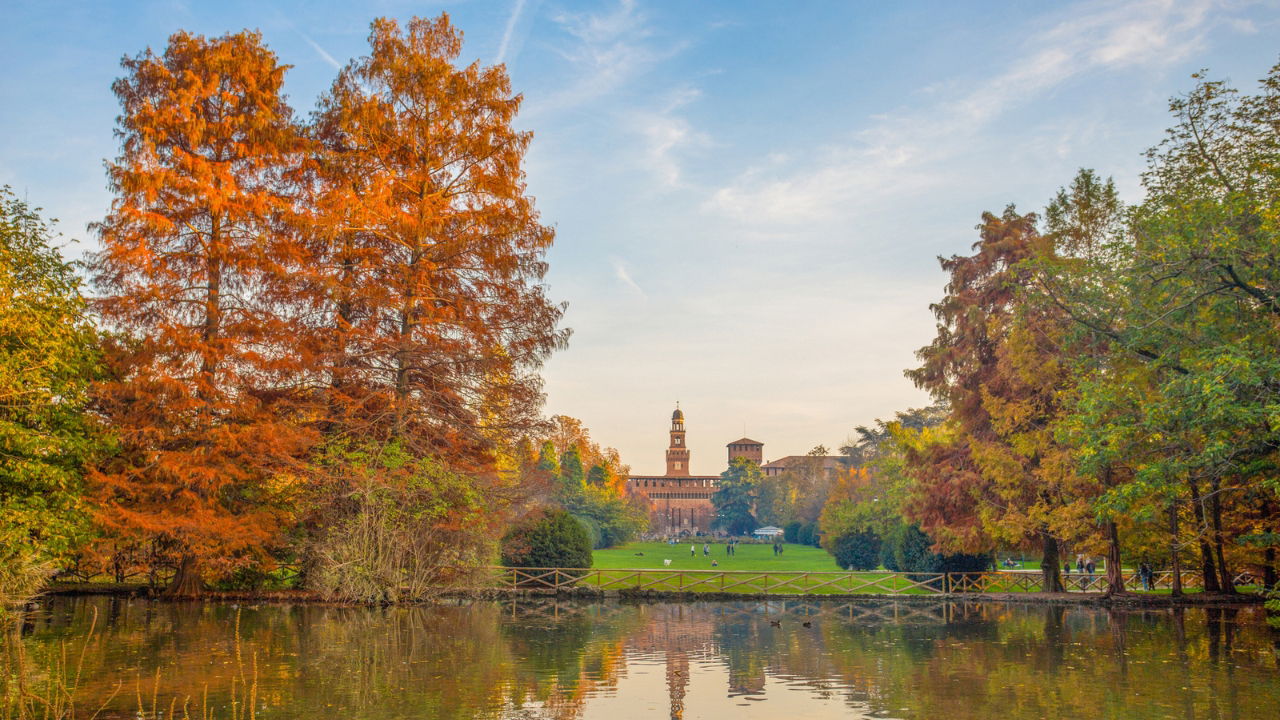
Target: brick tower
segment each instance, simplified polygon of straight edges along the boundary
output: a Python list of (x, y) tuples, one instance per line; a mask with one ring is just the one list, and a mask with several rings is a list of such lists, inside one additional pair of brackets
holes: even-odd
[(689, 477), (689, 451), (686, 444), (683, 412), (677, 407), (672, 415), (669, 447), (666, 452), (666, 477)]

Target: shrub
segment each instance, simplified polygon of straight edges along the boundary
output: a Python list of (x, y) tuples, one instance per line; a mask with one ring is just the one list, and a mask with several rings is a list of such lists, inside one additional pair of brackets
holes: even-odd
[(398, 443), (349, 447), (339, 443), (327, 448), (313, 469), (318, 487), (314, 524), (318, 527), (307, 546), (306, 584), (327, 598), (372, 603), (422, 599), (469, 581), (471, 575), (493, 555), (490, 520), (477, 480), (451, 471), (433, 457), (414, 457)]
[(802, 525), (802, 523), (798, 521), (794, 521), (789, 523), (783, 528), (784, 532), (784, 538), (785, 542), (793, 544), (800, 544), (800, 532)]
[(590, 568), (592, 563), (592, 545), (590, 533), (578, 520), (564, 510), (549, 510), (533, 516), (520, 523), (503, 537), (501, 548), (502, 562), (507, 567), (574, 568)]
[[(886, 568), (900, 572), (917, 573), (943, 573), (980, 572), (991, 568), (992, 558), (991, 554), (970, 554), (962, 553), (943, 555), (932, 552), (932, 539), (915, 525), (902, 525), (889, 534), (881, 553), (882, 561)], [(918, 580), (922, 578), (914, 575), (912, 579)]]
[(881, 540), (875, 533), (868, 531), (851, 531), (837, 537), (831, 544), (828, 550), (835, 558), (839, 566), (851, 570), (871, 570), (876, 568), (879, 563)]
[(901, 567), (897, 559), (897, 555), (895, 551), (897, 546), (896, 537), (890, 534), (882, 543), (880, 550), (880, 564), (888, 570), (896, 572), (901, 571)]
[(806, 523), (801, 525), (797, 533), (797, 541), (799, 544), (818, 547), (819, 543), (818, 527), (816, 523)]

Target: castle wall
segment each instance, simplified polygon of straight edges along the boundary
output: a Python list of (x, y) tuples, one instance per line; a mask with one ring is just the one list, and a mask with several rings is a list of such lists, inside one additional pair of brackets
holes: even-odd
[(664, 536), (685, 534), (710, 533), (715, 511), (709, 499), (716, 489), (719, 476), (696, 476), (678, 477), (656, 476), (633, 476), (628, 479), (628, 490), (644, 496), (650, 503), (650, 532)]

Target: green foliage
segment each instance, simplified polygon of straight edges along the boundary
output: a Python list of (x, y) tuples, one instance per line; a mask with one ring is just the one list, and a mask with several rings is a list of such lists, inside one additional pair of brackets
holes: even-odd
[(732, 535), (748, 535), (756, 529), (757, 522), (753, 512), (757, 491), (760, 485), (763, 475), (758, 465), (749, 459), (739, 457), (734, 459), (729, 468), (721, 474), (721, 479), (711, 501), (716, 513), (712, 525), (712, 529), (721, 529)]
[(475, 479), (452, 471), (434, 457), (416, 457), (397, 441), (379, 445), (334, 441), (322, 451), (313, 468), (312, 524), (317, 528), (307, 546), (307, 581), (311, 588), (330, 598), (356, 602), (389, 602), (426, 598), (467, 579), (458, 569), (480, 567), (493, 556), (492, 526), (494, 513)]
[(553, 509), (533, 516), (518, 524), (502, 538), (501, 555), (503, 565), (509, 567), (578, 568), (590, 568), (592, 563), (592, 552), (591, 539), (587, 530), (580, 522), (566, 511)]
[(788, 543), (799, 543), (799, 535), (802, 524), (798, 521), (794, 521), (783, 527), (784, 533), (784, 540)]
[(536, 469), (546, 473), (552, 477), (559, 477), (561, 469), (554, 445), (549, 439), (540, 446)]
[(1267, 614), (1266, 621), (1273, 629), (1280, 631), (1280, 590), (1265, 590), (1266, 599), (1264, 605)]
[(580, 448), (575, 444), (559, 457), (559, 465), (560, 469), (558, 477), (559, 481), (558, 489), (562, 497), (570, 497), (582, 493), (586, 486), (586, 478)]
[(6, 187), (0, 189), (0, 565), (6, 568), (0, 578), (0, 595), (12, 600), (38, 585), (36, 568), (50, 569), (52, 563), (69, 555), (86, 534), (85, 514), (81, 502), (81, 485), (85, 461), (103, 449), (104, 439), (85, 412), (89, 384), (98, 372), (97, 334), (89, 322), (74, 265), (63, 260), (52, 244), (55, 235), (49, 225)]
[(803, 523), (796, 520), (783, 528), (784, 532), (784, 541), (790, 543), (819, 547), (819, 529), (817, 523)]
[(871, 570), (876, 568), (879, 564), (881, 548), (881, 538), (873, 532), (867, 531), (853, 531), (837, 536), (828, 546), (828, 552), (832, 554), (840, 567), (850, 570)]
[(614, 482), (616, 477), (612, 469), (605, 465), (601, 464), (594, 464), (588, 472), (587, 477), (588, 484), (594, 487), (608, 487)]
[(810, 522), (802, 525), (798, 533), (798, 543), (801, 544), (815, 547), (819, 546), (819, 541), (820, 537), (817, 524)]
[(592, 538), (592, 546), (598, 549), (614, 547), (634, 539), (648, 526), (648, 514), (646, 509), (630, 502), (625, 498), (619, 498), (593, 487), (584, 493), (582, 502), (575, 504), (570, 511), (590, 529)]
[(904, 524), (895, 529), (894, 533), (886, 538), (882, 557), (890, 557), (893, 564), (885, 563), (886, 568), (902, 572), (925, 573), (956, 572), (977, 572), (992, 569), (992, 555), (984, 553), (968, 554), (967, 553), (939, 554), (932, 551), (933, 541), (917, 526)]

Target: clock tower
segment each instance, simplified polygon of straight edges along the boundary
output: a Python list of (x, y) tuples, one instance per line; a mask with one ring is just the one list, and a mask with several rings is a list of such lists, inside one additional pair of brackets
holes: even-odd
[(666, 452), (666, 477), (686, 477), (690, 475), (689, 468), (689, 451), (686, 444), (684, 421), (684, 413), (677, 407), (672, 415), (669, 447)]

